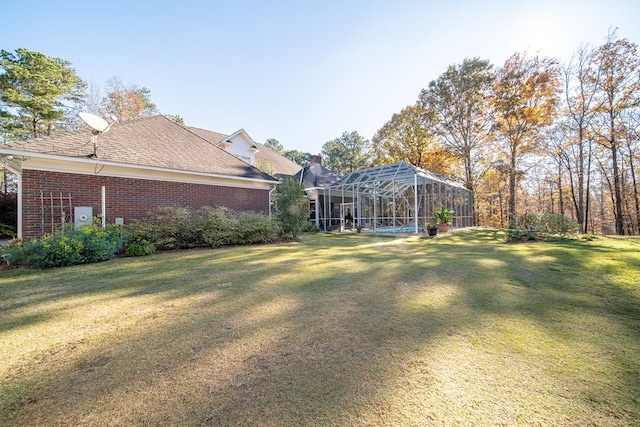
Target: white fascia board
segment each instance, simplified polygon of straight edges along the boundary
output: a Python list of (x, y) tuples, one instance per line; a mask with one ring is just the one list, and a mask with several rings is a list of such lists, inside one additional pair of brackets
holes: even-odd
[[(106, 162), (84, 157), (74, 158), (38, 153), (30, 153), (18, 150), (10, 150), (0, 149), (0, 153), (28, 158), (22, 164), (23, 169), (31, 169), (35, 170), (87, 174), (95, 174), (95, 170), (101, 169), (100, 173), (104, 175), (131, 178), (161, 180), (168, 180), (164, 176), (153, 176), (153, 173), (167, 174), (172, 176), (171, 180), (176, 181), (194, 183), (205, 183), (202, 179), (198, 180), (197, 177), (223, 181), (229, 186), (243, 187), (237, 181), (247, 184), (276, 186), (279, 181), (253, 178), (240, 177), (218, 174), (170, 169), (158, 167), (144, 166), (112, 162)], [(62, 161), (61, 165), (55, 164)], [(28, 162), (32, 159), (36, 162)], [(179, 178), (185, 176), (190, 178)], [(135, 173), (137, 171), (143, 173)]]

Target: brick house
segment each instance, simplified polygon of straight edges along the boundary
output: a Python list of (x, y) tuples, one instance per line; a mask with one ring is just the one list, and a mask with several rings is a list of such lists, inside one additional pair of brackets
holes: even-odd
[[(18, 183), (18, 237), (39, 236), (50, 232), (64, 223), (78, 222), (76, 212), (91, 212), (90, 216), (104, 218), (105, 223), (136, 221), (153, 208), (171, 206), (198, 208), (205, 206), (225, 206), (235, 210), (269, 213), (271, 192), (278, 183), (277, 179), (255, 168), (255, 155), (261, 149), (243, 129), (229, 136), (219, 134), (218, 140), (213, 141), (179, 125), (164, 116), (156, 116), (113, 125), (107, 132), (94, 136), (90, 128), (0, 146), (0, 164), (16, 174)], [(254, 154), (247, 157), (231, 154), (228, 146), (235, 146), (236, 151)]]

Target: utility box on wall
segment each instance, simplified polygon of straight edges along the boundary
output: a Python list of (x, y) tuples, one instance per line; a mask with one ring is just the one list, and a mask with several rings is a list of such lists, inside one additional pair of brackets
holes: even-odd
[(92, 207), (74, 207), (74, 223), (76, 228), (88, 225), (92, 225)]

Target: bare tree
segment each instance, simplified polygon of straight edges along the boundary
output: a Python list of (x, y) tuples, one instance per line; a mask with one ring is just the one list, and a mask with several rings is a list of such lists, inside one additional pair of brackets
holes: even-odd
[(626, 121), (628, 131), (625, 140), (624, 150), (628, 160), (629, 170), (631, 181), (631, 187), (632, 197), (634, 201), (635, 219), (635, 232), (640, 235), (640, 195), (638, 185), (638, 178), (636, 172), (636, 168), (640, 160), (640, 110), (636, 108), (628, 113)]
[(625, 128), (623, 119), (625, 111), (638, 105), (638, 91), (640, 91), (640, 81), (638, 77), (640, 66), (636, 45), (625, 39), (616, 39), (615, 31), (609, 33), (607, 42), (597, 49), (594, 56), (597, 67), (598, 78), (597, 82), (598, 112), (593, 128), (597, 135), (596, 141), (609, 151), (612, 175), (615, 230), (618, 235), (624, 235), (623, 201), (621, 171), (620, 146), (624, 139)]
[(575, 164), (575, 186), (572, 173), (571, 180), (572, 199), (578, 221), (582, 233), (587, 231), (589, 208), (589, 186), (591, 175), (591, 147), (592, 139), (588, 137), (589, 128), (596, 113), (595, 102), (596, 89), (600, 79), (599, 71), (594, 63), (594, 50), (584, 45), (577, 50), (564, 70), (565, 87), (566, 115), (570, 121), (570, 143), (564, 155), (567, 167), (571, 170)]

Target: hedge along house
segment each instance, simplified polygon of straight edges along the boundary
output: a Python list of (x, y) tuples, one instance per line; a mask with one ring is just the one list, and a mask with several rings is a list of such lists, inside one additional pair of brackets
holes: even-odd
[[(123, 123), (114, 124), (109, 131), (92, 138), (92, 131), (87, 129), (0, 146), (0, 162), (18, 177), (18, 237), (32, 237), (50, 233), (64, 223), (74, 223), (92, 216), (100, 217), (103, 224), (131, 222), (140, 219), (153, 208), (174, 206), (194, 208), (224, 206), (235, 210), (269, 213), (271, 192), (278, 183), (276, 179), (206, 139), (162, 116), (156, 116)], [(245, 131), (241, 130), (222, 139), (225, 144), (246, 145), (249, 152), (254, 144)]]
[[(443, 206), (455, 211), (453, 227), (467, 227), (473, 225), (473, 193), (458, 182), (402, 162), (398, 163), (368, 168), (353, 172), (341, 179), (319, 187), (307, 192), (311, 199), (313, 219), (320, 229), (334, 229), (337, 225), (342, 230), (359, 226), (366, 227), (373, 232), (398, 232), (419, 234), (427, 223), (436, 224), (435, 210)], [(352, 218), (351, 222), (345, 219)]]

